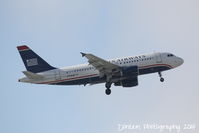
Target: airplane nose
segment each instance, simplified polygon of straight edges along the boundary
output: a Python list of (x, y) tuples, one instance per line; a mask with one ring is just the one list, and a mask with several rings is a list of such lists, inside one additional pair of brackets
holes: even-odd
[(176, 63), (174, 63), (175, 65), (173, 66), (177, 67), (183, 64), (184, 62), (184, 60), (182, 58), (178, 57), (177, 56), (174, 62)]
[(184, 62), (185, 61), (181, 58), (179, 58), (179, 65), (182, 65)]
[(185, 63), (183, 62), (185, 61), (181, 58), (180, 57), (181, 61), (181, 64)]

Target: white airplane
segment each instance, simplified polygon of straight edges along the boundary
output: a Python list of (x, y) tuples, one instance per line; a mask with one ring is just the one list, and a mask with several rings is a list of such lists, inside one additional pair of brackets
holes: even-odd
[(19, 82), (22, 82), (38, 84), (63, 85), (80, 85), (104, 83), (106, 88), (105, 93), (110, 96), (111, 92), (111, 85), (114, 84), (115, 86), (132, 87), (138, 85), (138, 76), (140, 75), (152, 73), (158, 73), (162, 83), (164, 80), (162, 76), (161, 72), (175, 68), (179, 66), (184, 62), (182, 58), (176, 56), (170, 53), (159, 53), (145, 54), (137, 56), (133, 56), (127, 57), (108, 60), (105, 60), (96, 56), (92, 54), (82, 53), (82, 57), (86, 57), (89, 64), (83, 64), (81, 65), (62, 68), (56, 68), (50, 65), (27, 46), (23, 45), (17, 47), (25, 66), (28, 71), (22, 71), (26, 77), (19, 79)]

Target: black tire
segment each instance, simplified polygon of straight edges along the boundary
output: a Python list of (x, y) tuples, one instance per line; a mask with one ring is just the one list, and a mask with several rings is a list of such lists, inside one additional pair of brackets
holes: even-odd
[(111, 93), (111, 89), (106, 89), (105, 91), (106, 95), (110, 95)]
[(160, 81), (163, 82), (164, 82), (164, 78), (160, 78)]
[(105, 87), (108, 89), (112, 88), (111, 87), (111, 82), (110, 84), (109, 82), (105, 84)]

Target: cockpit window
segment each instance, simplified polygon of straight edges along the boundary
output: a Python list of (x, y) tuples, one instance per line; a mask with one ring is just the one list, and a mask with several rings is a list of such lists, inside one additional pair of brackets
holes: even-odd
[(170, 57), (175, 56), (173, 54), (169, 54), (166, 56)]

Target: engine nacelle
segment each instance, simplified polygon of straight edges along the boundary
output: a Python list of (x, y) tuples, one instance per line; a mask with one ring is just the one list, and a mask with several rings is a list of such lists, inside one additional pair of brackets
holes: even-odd
[(115, 87), (116, 86), (131, 87), (139, 85), (138, 84), (138, 77), (137, 76), (129, 79), (122, 80), (114, 83)]
[(128, 67), (122, 67), (120, 73), (119, 75), (118, 73), (118, 77), (122, 78), (124, 80), (119, 80), (119, 81), (114, 83), (115, 87), (116, 86), (131, 87), (139, 85), (138, 84), (138, 66), (132, 66)]
[(128, 67), (123, 67), (121, 71), (121, 76), (124, 77), (137, 77), (138, 75), (138, 66), (132, 66)]

